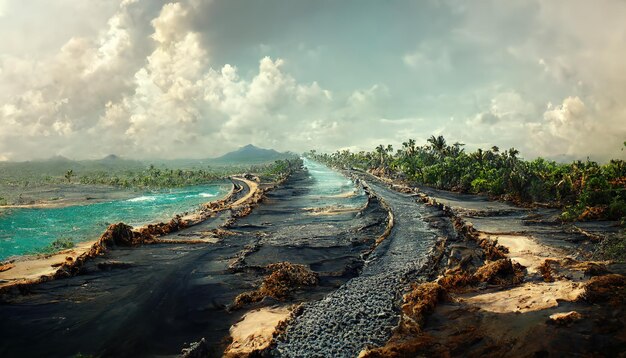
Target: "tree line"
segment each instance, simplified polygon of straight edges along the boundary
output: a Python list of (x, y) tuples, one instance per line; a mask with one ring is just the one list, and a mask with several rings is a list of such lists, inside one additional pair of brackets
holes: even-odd
[(418, 145), (412, 138), (402, 144), (402, 148), (396, 150), (390, 145), (380, 145), (371, 151), (352, 152), (347, 149), (330, 154), (322, 154), (312, 150), (306, 156), (337, 168), (355, 168), (394, 178), (401, 179), (414, 183), (457, 192), (489, 195), (494, 198), (507, 200), (522, 204), (540, 203), (563, 208), (562, 219), (567, 220), (593, 220), (598, 219), (619, 220), (626, 226), (626, 162), (622, 160), (611, 160), (604, 165), (590, 160), (561, 163), (540, 158), (529, 161), (519, 158), (519, 151), (514, 148), (502, 151), (496, 146), (467, 153), (462, 143), (449, 144), (443, 136), (431, 136), (424, 145)]

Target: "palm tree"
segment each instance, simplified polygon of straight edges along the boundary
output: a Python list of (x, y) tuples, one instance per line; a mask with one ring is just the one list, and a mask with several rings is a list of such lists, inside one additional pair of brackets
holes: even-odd
[(68, 183), (71, 183), (71, 179), (74, 175), (74, 173), (72, 169), (70, 169), (65, 173), (64, 177), (67, 179)]
[(480, 148), (475, 152), (470, 154), (472, 158), (476, 160), (479, 164), (482, 169), (483, 166), (483, 162), (485, 158), (485, 154), (481, 148)]
[(441, 135), (437, 136), (431, 135), (431, 137), (426, 141), (432, 144), (431, 145), (431, 146), (434, 151), (439, 154), (444, 154), (447, 148), (447, 144), (445, 138)]
[(390, 156), (392, 152), (393, 154), (393, 147), (390, 143), (388, 146), (387, 144), (386, 152), (389, 153)]
[(381, 144), (375, 148), (376, 152), (379, 156), (380, 160), (379, 162), (379, 166), (384, 166), (384, 156), (386, 151), (385, 147)]
[(464, 143), (456, 142), (452, 145), (453, 146), (447, 148), (447, 154), (448, 154), (455, 157), (462, 153), (465, 150), (461, 148), (461, 147), (465, 145)]
[(414, 155), (416, 147), (416, 141), (413, 139), (409, 139), (408, 142), (409, 155)]

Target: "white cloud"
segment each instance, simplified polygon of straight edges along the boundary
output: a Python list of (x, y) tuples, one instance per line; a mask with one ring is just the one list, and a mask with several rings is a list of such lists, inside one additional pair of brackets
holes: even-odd
[[(25, 34), (23, 49), (15, 35), (0, 45), (0, 156), (11, 160), (62, 154), (69, 157), (102, 156), (111, 153), (140, 157), (205, 157), (250, 143), (282, 150), (333, 149), (346, 147), (366, 149), (389, 141), (397, 145), (411, 136), (421, 140), (434, 133), (475, 146), (516, 146), (526, 158), (538, 155), (606, 158), (624, 155), (619, 149), (626, 136), (626, 70), (622, 60), (626, 55), (624, 19), (625, 2), (604, 0), (598, 6), (582, 1), (550, 1), (514, 2), (511, 8), (493, 0), (471, 5), (451, 0), (437, 6), (438, 17), (433, 17), (433, 30), (405, 34), (398, 41), (384, 42), (371, 33), (371, 46), (363, 47), (357, 39), (346, 40), (339, 36), (349, 23), (329, 21), (326, 28), (306, 36), (298, 21), (287, 22), (291, 31), (272, 31), (264, 27), (271, 20), (280, 28), (283, 14), (267, 13), (258, 30), (268, 31), (250, 41), (248, 24), (240, 23), (231, 31), (218, 31), (223, 38), (215, 39), (214, 14), (231, 3), (211, 4), (195, 0), (182, 0), (173, 2), (124, 0), (113, 10), (110, 4), (89, 6), (79, 2), (66, 2), (88, 18), (102, 11), (102, 17), (89, 22), (96, 30), (80, 22), (65, 25), (75, 33), (59, 32), (52, 42), (47, 40), (54, 34)], [(13, 13), (29, 9), (0, 1), (0, 14), (5, 7), (13, 19)], [(56, 47), (33, 52), (37, 38)], [(392, 34), (403, 26), (381, 26), (381, 34)], [(411, 15), (393, 20), (408, 27)], [(59, 5), (55, 5), (54, 15), (68, 10)], [(25, 26), (15, 23), (12, 35)]]

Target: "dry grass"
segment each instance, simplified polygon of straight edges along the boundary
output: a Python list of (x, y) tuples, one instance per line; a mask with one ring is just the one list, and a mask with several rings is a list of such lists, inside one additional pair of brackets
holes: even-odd
[(483, 249), (486, 259), (493, 261), (506, 258), (509, 251), (506, 247), (497, 244), (497, 241), (493, 241), (488, 239), (480, 239), (478, 242), (480, 247)]
[(477, 269), (473, 276), (474, 279), (479, 282), (485, 282), (497, 285), (507, 285), (518, 284), (522, 282), (524, 277), (524, 267), (518, 263), (514, 263), (509, 259), (507, 258), (487, 263)]
[(606, 275), (593, 277), (585, 284), (584, 291), (580, 298), (587, 302), (592, 303), (596, 303), (607, 302), (612, 305), (617, 306), (623, 305), (626, 301), (626, 276), (619, 274), (608, 274)]
[(266, 276), (258, 289), (254, 291), (244, 292), (236, 297), (231, 309), (237, 309), (249, 304), (261, 301), (266, 297), (271, 297), (278, 300), (285, 300), (291, 297), (291, 294), (298, 289), (315, 286), (320, 282), (317, 274), (304, 265), (294, 264), (287, 262), (282, 262), (268, 265), (266, 269), (270, 274)]
[(557, 279), (561, 279), (568, 276), (570, 274), (575, 271), (583, 272), (584, 275), (592, 277), (607, 274), (608, 270), (605, 264), (601, 262), (585, 261), (579, 261), (569, 258), (565, 258), (561, 259), (546, 259), (538, 268), (545, 282), (553, 282)]
[(403, 296), (403, 300), (404, 304), (402, 305), (403, 319), (402, 324), (408, 329), (415, 331), (420, 331), (421, 327), (424, 323), (425, 316), (429, 313), (433, 311), (437, 303), (446, 298), (446, 292), (444, 288), (437, 283), (432, 282), (428, 282), (418, 285), (414, 284), (411, 291)]
[(438, 279), (437, 283), (449, 292), (454, 292), (459, 293), (471, 289), (476, 285), (480, 283), (486, 283), (505, 286), (518, 284), (523, 281), (525, 274), (525, 267), (517, 263), (513, 263), (510, 259), (506, 258), (486, 263), (480, 267), (472, 274), (464, 271), (449, 273)]
[(553, 277), (553, 273), (554, 271), (549, 262), (553, 260), (546, 259), (537, 269), (541, 274), (545, 282), (554, 282), (555, 278)]
[(146, 239), (152, 236), (163, 236), (173, 232), (175, 232), (188, 227), (188, 223), (181, 219), (180, 215), (176, 215), (173, 219), (166, 223), (151, 224), (137, 231), (139, 237)]
[(475, 283), (474, 279), (472, 275), (466, 272), (456, 273), (448, 274), (438, 279), (438, 283), (445, 289), (450, 292), (457, 292), (463, 290), (465, 287), (473, 285)]

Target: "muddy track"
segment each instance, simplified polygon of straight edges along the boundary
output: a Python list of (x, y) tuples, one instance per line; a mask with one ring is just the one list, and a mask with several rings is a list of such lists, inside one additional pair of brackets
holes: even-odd
[[(248, 309), (229, 311), (228, 307), (240, 293), (257, 288), (263, 273), (255, 269), (275, 262), (288, 261), (308, 266), (320, 275), (320, 284), (312, 290), (294, 293), (291, 303), (318, 299), (355, 276), (362, 264), (360, 257), (386, 229), (387, 213), (375, 198), (362, 197), (357, 201), (368, 201), (367, 205), (357, 212), (344, 212), (329, 216), (316, 216), (305, 210), (316, 197), (309, 189), (313, 182), (308, 173), (296, 173), (279, 187), (266, 193), (262, 203), (251, 212), (237, 208), (223, 212), (197, 225), (162, 237), (170, 242), (109, 250), (87, 262), (79, 275), (32, 286), (20, 294), (3, 296), (0, 305), (0, 333), (3, 337), (0, 347), (0, 356), (32, 356), (65, 357), (79, 353), (107, 357), (131, 356), (135, 357), (170, 356), (178, 354), (186, 342), (193, 342), (204, 338), (214, 355), (219, 356), (225, 347), (228, 330)], [(227, 230), (214, 242), (199, 242), (192, 245), (180, 243), (186, 240), (195, 240), (225, 224)], [(243, 258), (239, 270), (231, 270), (230, 264), (239, 257)], [(246, 251), (250, 245), (258, 245), (258, 250)], [(261, 305), (272, 305), (271, 301), (262, 301)]]
[(429, 251), (433, 248), (438, 234), (423, 220), (430, 210), (423, 205), (418, 204), (413, 196), (393, 191), (384, 184), (370, 176), (359, 174), (360, 178), (374, 195), (378, 196), (393, 213), (393, 227), (388, 237), (380, 242), (367, 258), (360, 275), (352, 279), (337, 290), (327, 295), (321, 300), (305, 304), (302, 313), (287, 328), (284, 334), (278, 338), (274, 354), (285, 357), (318, 357), (322, 356), (343, 357), (353, 357), (368, 346), (377, 346), (382, 344), (390, 337), (392, 328), (397, 325), (399, 317), (397, 310), (399, 300), (409, 283), (419, 278), (419, 272), (427, 261)]

